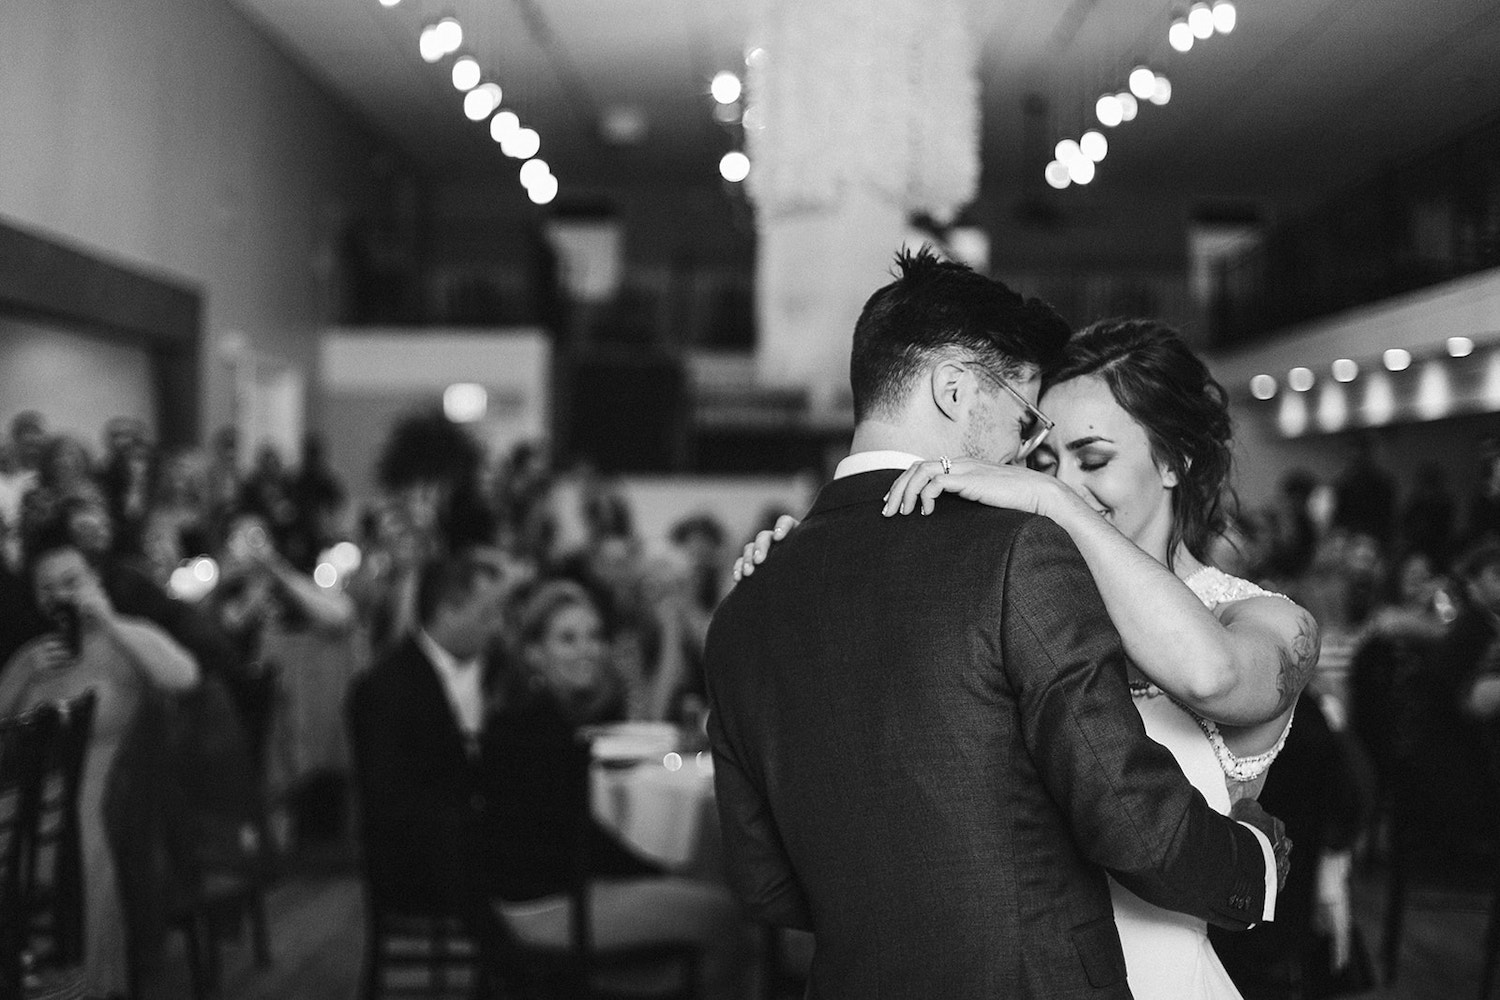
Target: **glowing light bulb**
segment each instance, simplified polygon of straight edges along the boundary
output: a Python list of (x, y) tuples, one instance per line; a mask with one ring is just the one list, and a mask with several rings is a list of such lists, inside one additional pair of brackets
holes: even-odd
[(494, 115), (490, 123), (490, 131), (493, 139), (497, 142), (503, 142), (520, 129), (520, 120), (514, 112), (507, 110), (503, 110)]
[(435, 26), (430, 25), (423, 28), (419, 38), (419, 51), (422, 59), (429, 64), (438, 62), (445, 54), (442, 43)]
[(1130, 92), (1136, 97), (1143, 100), (1151, 96), (1155, 88), (1156, 74), (1148, 67), (1141, 65), (1132, 70), (1128, 79)]
[(1065, 164), (1070, 164), (1083, 155), (1078, 142), (1071, 139), (1065, 139), (1058, 142), (1054, 149), (1055, 159)]
[(719, 171), (723, 179), (731, 183), (737, 183), (745, 180), (749, 173), (751, 164), (749, 158), (741, 151), (731, 151), (722, 157), (719, 164)]
[(1469, 356), (1474, 350), (1474, 341), (1470, 338), (1461, 336), (1449, 337), (1446, 343), (1448, 355), (1454, 358), (1461, 358)]
[(1155, 79), (1153, 91), (1148, 100), (1155, 105), (1165, 105), (1171, 100), (1172, 88), (1169, 79), (1163, 75), (1158, 75)]
[(1412, 359), (1411, 353), (1407, 349), (1395, 348), (1386, 350), (1383, 354), (1383, 362), (1388, 371), (1395, 372), (1403, 371), (1410, 366)]
[(1044, 175), (1047, 183), (1052, 187), (1059, 190), (1065, 189), (1071, 182), (1068, 165), (1058, 160), (1053, 160), (1046, 166)]
[(463, 91), (469, 91), (479, 84), (481, 77), (481, 69), (477, 61), (474, 57), (466, 55), (458, 58), (454, 63), (452, 69), (452, 81), (456, 89)]
[(192, 562), (192, 575), (199, 581), (203, 583), (212, 583), (218, 578), (218, 568), (215, 560), (207, 556), (200, 556)]
[(402, 0), (380, 0), (381, 6), (388, 8), (392, 8), (398, 5)]
[(530, 159), (538, 153), (540, 148), (540, 140), (539, 133), (530, 128), (523, 127), (517, 131), (516, 137), (517, 147), (517, 159)]
[(732, 104), (738, 100), (742, 91), (742, 85), (738, 75), (728, 71), (722, 71), (715, 75), (710, 86), (710, 92), (716, 102), (723, 105)]
[(199, 589), (189, 567), (181, 566), (173, 570), (169, 578), (169, 588), (172, 593), (181, 598), (188, 599)]
[(1237, 22), (1237, 11), (1233, 3), (1228, 0), (1219, 0), (1212, 6), (1212, 15), (1214, 27), (1220, 34), (1230, 34), (1234, 29)]
[(1194, 43), (1194, 35), (1187, 21), (1183, 19), (1177, 19), (1170, 25), (1168, 35), (1169, 43), (1174, 50), (1184, 53), (1190, 51)]
[(1300, 366), (1292, 369), (1288, 372), (1287, 381), (1289, 387), (1297, 392), (1306, 392), (1312, 388), (1314, 383), (1314, 374), (1309, 368)]
[(487, 411), (488, 398), (486, 389), (481, 385), (474, 383), (455, 383), (445, 388), (443, 395), (443, 410), (446, 417), (454, 423), (469, 423), (482, 419)]
[(1359, 375), (1359, 365), (1351, 359), (1342, 358), (1334, 361), (1331, 366), (1331, 373), (1336, 382), (1347, 383), (1352, 381)]
[(1107, 127), (1115, 127), (1123, 121), (1123, 110), (1119, 100), (1115, 95), (1107, 94), (1100, 97), (1096, 103), (1096, 117), (1101, 124)]
[(358, 569), (362, 561), (362, 553), (358, 546), (353, 542), (345, 540), (337, 543), (330, 549), (326, 560), (333, 564), (342, 574), (351, 573)]
[(1070, 181), (1079, 185), (1086, 185), (1094, 179), (1096, 172), (1096, 168), (1094, 162), (1085, 157), (1080, 155), (1067, 164)]
[(1127, 123), (1132, 121), (1137, 117), (1139, 105), (1134, 95), (1127, 91), (1123, 91), (1116, 96), (1121, 105), (1122, 121)]
[(1207, 3), (1200, 2), (1193, 4), (1189, 12), (1187, 22), (1195, 38), (1203, 40), (1213, 36), (1215, 28), (1213, 14)]
[(313, 573), (314, 582), (321, 588), (330, 589), (338, 583), (338, 573), (335, 567), (325, 562), (318, 564)]
[(542, 178), (551, 176), (549, 167), (545, 160), (538, 158), (532, 158), (521, 165), (519, 172), (519, 179), (523, 186), (529, 189), (534, 184)]
[(548, 204), (556, 197), (558, 190), (558, 182), (554, 176), (549, 174), (538, 180), (527, 189), (528, 197), (533, 203), (540, 205)]
[(1089, 130), (1082, 135), (1079, 141), (1079, 146), (1083, 156), (1097, 163), (1104, 159), (1108, 151), (1108, 144), (1104, 134), (1095, 130)]
[(465, 116), (472, 121), (481, 121), (492, 113), (496, 106), (492, 93), (482, 88), (476, 87), (465, 94), (463, 107)]
[(438, 43), (442, 46), (443, 54), (450, 54), (456, 51), (462, 44), (464, 36), (462, 26), (456, 18), (449, 16), (440, 20), (435, 27)]
[(1250, 379), (1250, 389), (1253, 396), (1260, 400), (1268, 400), (1274, 397), (1278, 389), (1278, 384), (1275, 378), (1268, 374), (1259, 374)]

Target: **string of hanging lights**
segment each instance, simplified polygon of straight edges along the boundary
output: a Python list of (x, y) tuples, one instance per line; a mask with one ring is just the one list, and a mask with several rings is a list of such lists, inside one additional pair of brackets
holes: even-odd
[[(499, 82), (484, 79), (483, 69), (476, 55), (463, 50), (465, 35), (461, 24), (456, 17), (449, 15), (423, 26), (418, 36), (418, 51), (424, 62), (434, 65), (451, 56), (450, 77), (454, 88), (463, 94), (463, 114), (471, 121), (478, 123), (488, 119), (490, 134), (505, 156), (522, 161), (518, 176), (531, 201), (540, 206), (555, 200), (559, 185), (547, 162), (538, 156), (541, 144), (540, 135), (535, 129), (523, 126), (516, 112), (502, 108), (503, 90)], [(383, 8), (391, 9), (398, 6), (403, 0), (377, 0)]]
[[(1105, 92), (1095, 101), (1094, 110), (1098, 125), (1111, 129), (1136, 120), (1143, 102), (1163, 107), (1171, 100), (1172, 86), (1168, 76), (1141, 62), (1130, 71), (1124, 88)], [(1098, 165), (1108, 153), (1109, 143), (1098, 129), (1091, 128), (1076, 140), (1069, 138), (1061, 140), (1054, 149), (1054, 158), (1043, 170), (1048, 185), (1060, 191), (1072, 185), (1085, 186), (1095, 178)], [(1233, 32), (1237, 22), (1237, 10), (1232, 0), (1216, 0), (1213, 4), (1197, 2), (1170, 21), (1167, 42), (1174, 51), (1185, 53), (1198, 41)]]
[[(713, 115), (717, 122), (729, 129), (746, 127), (746, 112), (743, 108), (742, 99), (744, 88), (740, 76), (732, 71), (725, 70), (716, 73), (710, 84), (709, 92), (714, 102)], [(741, 149), (737, 148), (723, 154), (718, 165), (719, 172), (724, 181), (734, 184), (742, 183), (750, 174), (750, 159)]]

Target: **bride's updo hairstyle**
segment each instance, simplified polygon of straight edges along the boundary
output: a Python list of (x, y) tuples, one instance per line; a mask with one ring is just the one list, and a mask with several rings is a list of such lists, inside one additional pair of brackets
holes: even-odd
[(1145, 430), (1155, 462), (1177, 474), (1167, 555), (1169, 568), (1180, 541), (1199, 560), (1205, 559), (1210, 542), (1225, 530), (1234, 498), (1230, 486), (1232, 433), (1226, 392), (1173, 328), (1147, 319), (1109, 319), (1092, 324), (1068, 342), (1061, 363), (1044, 373), (1044, 389), (1084, 376), (1096, 376), (1108, 386), (1116, 402)]

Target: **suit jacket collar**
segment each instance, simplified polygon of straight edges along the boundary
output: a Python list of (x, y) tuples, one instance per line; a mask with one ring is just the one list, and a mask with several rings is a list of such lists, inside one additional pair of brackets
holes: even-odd
[(809, 513), (812, 516), (825, 511), (866, 503), (881, 504), (899, 474), (899, 469), (879, 469), (832, 480), (821, 489)]
[(410, 707), (413, 719), (422, 719), (421, 725), (428, 728), (430, 733), (448, 743), (456, 760), (468, 758), (466, 740), (435, 668), (413, 636), (408, 635), (402, 641), (395, 659), (411, 702)]

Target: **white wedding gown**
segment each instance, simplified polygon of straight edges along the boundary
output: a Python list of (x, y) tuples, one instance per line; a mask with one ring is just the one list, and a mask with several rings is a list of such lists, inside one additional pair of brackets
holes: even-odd
[[(1241, 1000), (1241, 996), (1211, 946), (1203, 920), (1149, 904), (1111, 879), (1110, 885), (1116, 922), (1124, 952), (1131, 991), (1136, 1000)], [(1242, 780), (1265, 771), (1286, 739), (1285, 730), (1274, 749), (1251, 758), (1237, 758), (1218, 739), (1215, 724), (1199, 719), (1153, 685), (1132, 685), (1134, 701), (1150, 736), (1171, 751), (1185, 775), (1215, 810), (1227, 815), (1231, 804), (1225, 776), (1232, 773)], [(1206, 567), (1188, 578), (1186, 583), (1210, 609), (1230, 601), (1269, 594), (1254, 584)]]

